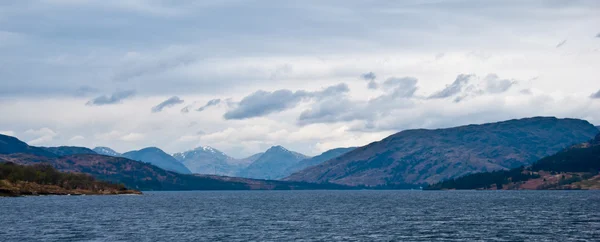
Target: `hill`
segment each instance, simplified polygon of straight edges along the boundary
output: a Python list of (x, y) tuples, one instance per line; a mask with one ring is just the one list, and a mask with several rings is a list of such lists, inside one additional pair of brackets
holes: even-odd
[(541, 159), (530, 166), (515, 168), (508, 171), (502, 171), (479, 173), (472, 174), (462, 177), (445, 181), (430, 186), (426, 189), (434, 190), (445, 189), (533, 189), (600, 189), (600, 133), (595, 139), (585, 143), (571, 147), (555, 154)]
[(21, 141), (14, 137), (4, 135), (0, 134), (0, 154), (24, 153), (47, 157), (56, 157), (57, 155), (53, 153), (37, 147), (30, 146), (24, 142)]
[(598, 129), (586, 121), (574, 119), (559, 119), (551, 117), (538, 117), (477, 125), (470, 125), (452, 128), (431, 130), (420, 129), (403, 131), (363, 147), (358, 148), (339, 157), (293, 174), (284, 180), (312, 182), (329, 182), (338, 184), (375, 186), (379, 185), (409, 183), (415, 184), (424, 183), (433, 183), (473, 173), (507, 169), (527, 165), (572, 145), (583, 142), (595, 136)]
[(124, 185), (115, 184), (99, 181), (88, 175), (82, 174), (59, 172), (51, 166), (46, 164), (37, 164), (30, 166), (26, 166), (10, 163), (0, 162), (0, 196), (42, 195), (97, 195), (120, 194), (141, 194), (140, 192), (126, 189)]
[(140, 161), (152, 164), (166, 170), (177, 172), (183, 174), (191, 174), (192, 172), (185, 166), (170, 155), (166, 153), (160, 149), (155, 147), (150, 147), (139, 150), (127, 152), (121, 155), (123, 157), (128, 158), (133, 160)]
[(286, 171), (286, 176), (309, 167), (317, 165), (322, 163), (328, 160), (333, 159), (351, 151), (357, 148), (354, 147), (349, 148), (338, 148), (327, 151), (317, 156), (305, 159), (300, 161), (296, 164), (290, 167)]
[(288, 150), (281, 146), (273, 146), (247, 167), (238, 172), (237, 176), (249, 178), (264, 179), (279, 179), (284, 177), (287, 175), (286, 170), (295, 165), (300, 161), (309, 157), (299, 153)]
[(96, 152), (88, 148), (83, 147), (67, 146), (61, 146), (59, 147), (38, 147), (40, 148), (52, 153), (53, 153), (59, 156), (73, 155), (76, 154), (97, 154)]

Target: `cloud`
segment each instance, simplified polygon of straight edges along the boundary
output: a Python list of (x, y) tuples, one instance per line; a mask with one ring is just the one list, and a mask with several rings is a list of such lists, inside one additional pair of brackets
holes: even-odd
[(430, 98), (428, 99), (440, 99), (450, 97), (459, 94), (463, 89), (463, 88), (469, 84), (469, 79), (473, 77), (473, 75), (461, 74), (457, 76), (457, 77), (453, 83), (449, 85), (447, 85), (444, 89), (437, 92), (428, 97)]
[(243, 98), (235, 107), (224, 114), (224, 119), (244, 119), (264, 116), (269, 114), (283, 111), (294, 107), (302, 101), (312, 99), (321, 99), (339, 95), (348, 92), (349, 88), (345, 83), (340, 84), (328, 87), (320, 91), (311, 92), (303, 90), (299, 90), (294, 92), (286, 89), (278, 90), (271, 92), (260, 90), (253, 93)]
[(498, 93), (502, 93), (508, 91), (511, 87), (517, 83), (518, 82), (514, 80), (504, 79), (499, 79), (498, 75), (491, 73), (493, 74), (488, 74), (484, 79), (486, 85), (485, 90), (488, 93), (496, 94)]
[(184, 47), (174, 46), (166, 49), (159, 53), (152, 55), (145, 55), (135, 52), (129, 52), (122, 58), (124, 59), (122, 64), (114, 75), (112, 80), (121, 81), (127, 81), (135, 78), (163, 73), (173, 69), (190, 65), (196, 61), (196, 57)]
[(206, 108), (210, 107), (215, 106), (221, 103), (221, 99), (213, 99), (209, 101), (205, 104), (205, 105), (197, 109), (196, 110), (196, 111), (201, 112), (205, 110)]
[(184, 102), (185, 101), (176, 96), (174, 96), (170, 98), (153, 107), (152, 108), (151, 110), (153, 113), (160, 112), (165, 108), (174, 106), (175, 105), (180, 104)]
[(599, 38), (600, 38), (600, 33), (599, 33), (594, 37)]
[(126, 90), (124, 91), (118, 91), (114, 93), (109, 96), (105, 95), (97, 97), (87, 102), (86, 105), (91, 106), (107, 105), (120, 103), (124, 100), (132, 97), (136, 94), (134, 90)]
[(135, 133), (131, 132), (133, 133), (129, 133), (120, 137), (119, 139), (123, 141), (129, 142), (138, 141), (144, 139), (145, 135), (140, 133)]
[(416, 85), (418, 81), (415, 77), (405, 77), (399, 78), (395, 77), (391, 77), (384, 82), (382, 86), (387, 90), (392, 90), (390, 96), (394, 97), (394, 98), (398, 97), (402, 97), (404, 98), (413, 96), (417, 89)]
[(297, 119), (298, 125), (304, 125), (316, 123), (330, 123), (360, 120), (371, 120), (383, 115), (392, 109), (406, 108), (412, 105), (411, 99), (414, 95), (417, 89), (417, 79), (413, 77), (392, 77), (387, 79), (382, 85), (387, 92), (386, 93), (366, 101), (354, 101), (345, 96), (336, 98), (325, 99), (320, 102), (315, 103), (311, 108), (303, 111)]
[(36, 136), (38, 136), (38, 137), (26, 143), (33, 145), (36, 145), (46, 143), (53, 140), (58, 134), (58, 133), (49, 128), (43, 127), (45, 128), (37, 129), (39, 130), (30, 129), (25, 132), (25, 134)]
[(361, 78), (365, 80), (369, 80), (371, 81), (376, 79), (376, 77), (375, 73), (371, 72), (367, 72), (369, 73), (365, 73), (361, 75)]
[(559, 48), (566, 44), (567, 40), (566, 39), (562, 41), (556, 45), (556, 48)]
[(600, 90), (598, 90), (598, 91), (590, 95), (590, 98), (595, 99), (600, 99)]
[(533, 93), (531, 89), (523, 89), (518, 92), (524, 95), (529, 95), (533, 94)]
[(365, 80), (369, 81), (368, 84), (368, 88), (371, 89), (377, 89), (378, 87), (378, 85), (376, 81), (375, 82), (376, 76), (374, 72), (369, 72), (361, 75), (361, 78)]
[(77, 136), (73, 136), (73, 137), (68, 140), (70, 141), (75, 141), (84, 140), (85, 138), (85, 137), (78, 135)]
[(0, 134), (8, 136), (15, 136), (15, 132), (14, 131), (6, 130), (7, 131), (0, 130)]

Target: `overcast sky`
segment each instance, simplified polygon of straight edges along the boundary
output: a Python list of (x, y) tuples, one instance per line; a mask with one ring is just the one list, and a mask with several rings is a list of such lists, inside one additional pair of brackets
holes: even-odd
[(600, 125), (600, 1), (487, 1), (437, 0), (423, 1), (253, 1), (231, 0), (220, 1), (102, 0), (2, 0), (0, 7), (0, 133), (13, 135), (31, 144), (42, 146), (73, 145), (90, 147), (107, 146), (121, 152), (155, 145), (170, 153), (184, 151), (199, 146), (212, 146), (236, 157), (247, 156), (277, 144), (313, 156), (331, 148), (364, 145), (405, 129), (438, 128), (535, 116), (574, 117)]

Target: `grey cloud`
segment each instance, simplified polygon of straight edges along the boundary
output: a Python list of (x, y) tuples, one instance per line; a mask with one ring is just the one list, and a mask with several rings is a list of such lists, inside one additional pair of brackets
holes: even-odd
[(297, 121), (299, 125), (305, 125), (315, 123), (329, 123), (359, 120), (365, 120), (369, 122), (374, 119), (389, 112), (391, 110), (409, 107), (413, 105), (412, 99), (417, 89), (417, 79), (413, 77), (404, 77), (400, 78), (392, 77), (386, 80), (382, 85), (388, 92), (370, 100), (366, 101), (353, 101), (345, 97), (333, 99), (327, 99), (316, 103), (309, 109), (302, 112)]
[(369, 81), (367, 86), (368, 86), (369, 89), (377, 89), (379, 85), (377, 83), (375, 80), (376, 78), (376, 76), (374, 72), (369, 72), (361, 75), (361, 78), (365, 80)]
[(363, 103), (352, 101), (346, 98), (341, 98), (339, 99), (329, 99), (314, 105), (309, 109), (303, 111), (298, 118), (297, 123), (300, 125), (305, 125), (315, 123), (330, 123), (363, 119), (367, 118), (368, 114), (363, 112), (365, 104)]
[(177, 67), (188, 65), (196, 61), (196, 57), (192, 56), (191, 53), (176, 54), (166, 53), (167, 56), (137, 57), (130, 61), (126, 61), (114, 75), (113, 79), (117, 81), (126, 81), (133, 78), (164, 72)]
[(378, 82), (376, 82), (372, 80), (373, 81), (369, 81), (368, 86), (367, 84), (368, 89), (376, 89), (380, 86), (376, 83)]
[(567, 40), (566, 39), (562, 41), (556, 45), (556, 48), (560, 48), (561, 47), (565, 44), (566, 44)]
[(221, 99), (215, 99), (208, 101), (205, 105), (197, 109), (196, 110), (196, 111), (200, 112), (204, 111), (207, 108), (213, 106), (215, 106), (221, 103)]
[(521, 94), (527, 95), (531, 95), (532, 93), (533, 92), (529, 89), (523, 89), (519, 91)]
[(361, 75), (361, 77), (362, 79), (371, 81), (376, 79), (376, 77), (375, 73), (371, 72), (367, 72), (369, 73), (365, 73)]
[(402, 97), (404, 98), (413, 96), (417, 89), (416, 85), (418, 81), (415, 77), (404, 77), (400, 78), (394, 77), (390, 77), (383, 83), (383, 87), (387, 90), (392, 90), (392, 97)]
[(326, 98), (340, 95), (349, 91), (347, 85), (342, 83), (337, 85), (328, 87), (321, 91), (312, 92), (301, 90), (295, 92), (285, 89), (269, 92), (260, 90), (245, 97), (235, 107), (224, 114), (224, 119), (244, 119), (263, 116), (273, 113), (283, 111), (290, 108), (293, 108), (303, 100), (314, 99), (320, 100)]
[(600, 38), (600, 33), (599, 33), (594, 37), (599, 38)]
[(516, 81), (512, 80), (505, 79), (501, 79), (495, 74), (490, 74), (485, 77), (486, 84), (486, 88), (485, 91), (489, 93), (497, 94), (498, 93), (502, 93), (508, 91), (513, 85), (517, 83)]
[(136, 91), (132, 90), (127, 90), (125, 91), (118, 91), (110, 95), (105, 95), (97, 97), (87, 102), (86, 105), (90, 106), (99, 105), (105, 105), (121, 103), (122, 101), (123, 100), (134, 96)]
[(162, 102), (156, 106), (155, 106), (150, 110), (154, 113), (159, 112), (161, 112), (164, 108), (173, 106), (184, 102), (184, 100), (182, 100), (178, 97), (176, 96), (174, 96)]
[(595, 99), (600, 99), (600, 90), (597, 91), (597, 92), (590, 95), (590, 98)]
[(463, 89), (463, 88), (469, 84), (469, 80), (474, 75), (460, 74), (452, 84), (448, 85), (442, 90), (435, 93), (430, 96), (429, 95), (429, 99), (440, 99), (450, 97), (460, 93)]

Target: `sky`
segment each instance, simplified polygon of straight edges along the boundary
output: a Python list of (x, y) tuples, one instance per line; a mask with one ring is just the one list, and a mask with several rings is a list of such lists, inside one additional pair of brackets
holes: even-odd
[(43, 146), (69, 145), (90, 147), (107, 146), (121, 152), (155, 146), (173, 154), (200, 146), (211, 146), (239, 159), (278, 145), (314, 156), (331, 148), (365, 145), (405, 129), (440, 128), (537, 116), (552, 116), (584, 119), (600, 125), (600, 1), (484, 1), (468, 0), (374, 1), (255, 1), (233, 0), (210, 1), (122, 0), (5, 0), (0, 2), (0, 133), (15, 136), (32, 145)]

